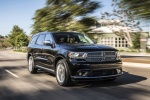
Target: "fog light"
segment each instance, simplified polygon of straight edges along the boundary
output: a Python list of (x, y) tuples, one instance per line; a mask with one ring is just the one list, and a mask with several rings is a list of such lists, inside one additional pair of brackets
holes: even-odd
[(82, 72), (79, 72), (79, 76), (82, 76)]
[(118, 74), (119, 74), (123, 71), (121, 69), (116, 69)]

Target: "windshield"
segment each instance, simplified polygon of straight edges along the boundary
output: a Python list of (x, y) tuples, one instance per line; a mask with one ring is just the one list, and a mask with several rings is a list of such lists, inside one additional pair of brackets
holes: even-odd
[(59, 44), (62, 43), (66, 43), (79, 44), (83, 44), (81, 43), (88, 44), (94, 44), (94, 42), (86, 36), (84, 34), (74, 33), (57, 33), (53, 34), (53, 35), (57, 44), (58, 42)]

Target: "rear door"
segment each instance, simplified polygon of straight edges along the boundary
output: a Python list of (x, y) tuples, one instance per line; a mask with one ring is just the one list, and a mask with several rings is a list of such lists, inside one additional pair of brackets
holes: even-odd
[[(28, 52), (29, 54), (33, 54), (34, 60), (35, 58), (35, 56), (38, 48), (35, 43), (36, 43), (36, 41), (39, 36), (40, 35), (37, 35), (33, 37), (30, 42), (28, 46)], [(36, 66), (36, 61), (34, 63)]]
[(41, 36), (40, 34), (35, 44), (35, 51), (34, 56), (35, 64), (38, 66), (43, 66), (44, 59), (45, 60), (47, 60), (43, 58), (45, 57), (42, 55), (43, 48), (44, 46), (44, 42), (45, 34), (41, 34)]

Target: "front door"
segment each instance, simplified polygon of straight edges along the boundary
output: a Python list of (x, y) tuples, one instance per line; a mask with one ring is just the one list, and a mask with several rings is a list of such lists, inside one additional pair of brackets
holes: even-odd
[[(42, 56), (43, 54), (46, 60), (44, 60), (45, 67), (49, 69), (50, 71), (54, 71), (54, 66), (53, 65), (56, 53), (57, 52), (53, 46), (48, 45), (44, 45), (43, 51), (42, 54)], [(45, 41), (50, 41), (51, 45), (53, 42), (53, 40), (51, 34), (46, 34), (45, 39)]]

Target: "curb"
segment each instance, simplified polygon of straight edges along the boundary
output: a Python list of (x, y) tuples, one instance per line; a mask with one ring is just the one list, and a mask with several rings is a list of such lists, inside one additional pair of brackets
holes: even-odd
[(150, 64), (138, 63), (125, 62), (123, 62), (123, 68), (124, 66), (127, 67), (125, 66), (130, 67), (139, 68), (143, 68), (150, 69)]
[(11, 52), (21, 54), (26, 54), (28, 53), (18, 52), (12, 50)]

